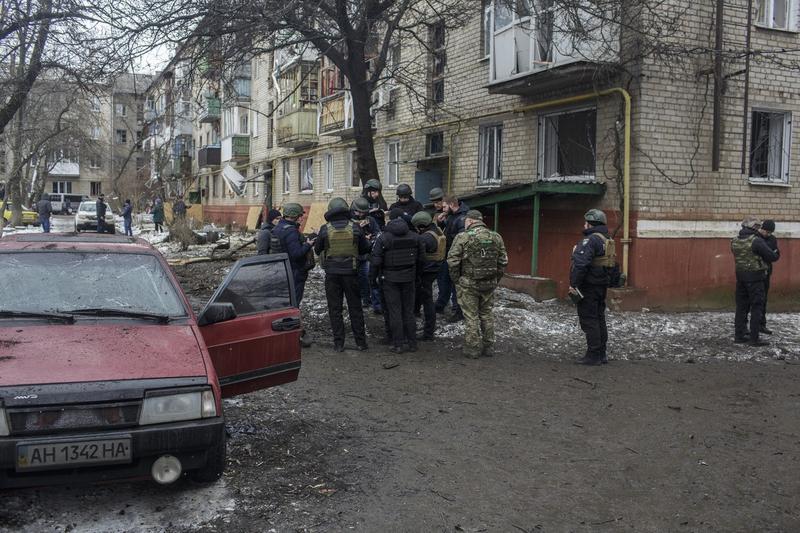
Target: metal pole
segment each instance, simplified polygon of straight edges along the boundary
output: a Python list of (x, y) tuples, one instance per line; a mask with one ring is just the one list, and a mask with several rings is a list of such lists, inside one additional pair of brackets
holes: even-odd
[(540, 199), (538, 191), (533, 197), (533, 228), (532, 245), (531, 268), (531, 276), (538, 276), (538, 254), (539, 242), (540, 220), (539, 222), (540, 214)]
[(494, 206), (494, 231), (497, 232), (499, 231), (499, 203), (495, 203)]
[(722, 72), (723, 68), (722, 48), (723, 46), (723, 22), (724, 0), (716, 0), (716, 17), (715, 28), (716, 32), (715, 47), (714, 74), (715, 81), (714, 88), (713, 124), (712, 147), (712, 171), (718, 171), (720, 167), (720, 158), (722, 130), (722, 107), (723, 85), (724, 81)]
[(742, 138), (741, 161), (741, 174), (749, 174), (747, 167), (747, 133), (749, 105), (750, 66), (750, 58), (752, 26), (753, 0), (748, 0), (748, 7), (746, 42), (745, 74), (744, 87), (744, 96), (742, 116)]

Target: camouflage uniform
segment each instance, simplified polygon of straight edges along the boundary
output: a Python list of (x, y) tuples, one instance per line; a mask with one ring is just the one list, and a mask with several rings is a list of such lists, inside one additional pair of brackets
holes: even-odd
[(467, 215), (474, 220), (469, 229), (456, 236), (447, 257), (449, 272), (457, 291), (458, 299), (465, 317), (465, 355), (473, 359), (482, 355), (489, 356), (493, 355), (493, 346), (495, 342), (493, 312), (494, 292), (508, 262), (508, 258), (502, 237), (495, 232), (488, 229), (479, 218), (480, 213), (470, 211), (478, 214), (473, 217)]

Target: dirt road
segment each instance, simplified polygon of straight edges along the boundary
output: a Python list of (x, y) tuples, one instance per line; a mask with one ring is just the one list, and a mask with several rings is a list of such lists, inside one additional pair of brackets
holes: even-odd
[[(163, 489), (147, 483), (21, 491), (3, 495), (0, 518), (1, 531), (638, 531), (800, 531), (800, 376), (797, 315), (771, 316), (777, 343), (757, 352), (731, 344), (728, 314), (662, 315), (639, 313), (613, 315), (611, 365), (588, 368), (570, 364), (583, 343), (570, 306), (558, 303), (538, 304), (513, 293), (504, 293), (497, 307), (502, 331), (497, 358), (466, 360), (459, 353), (459, 327), (441, 327), (441, 340), (423, 344), (420, 352), (389, 358), (375, 342), (370, 352), (332, 352), (322, 305), (318, 275), (308, 287), (304, 313), (317, 343), (306, 352), (298, 383), (225, 402), (230, 431), (228, 472), (221, 482), (206, 487), (185, 482)], [(177, 270), (199, 307), (228, 266), (211, 262)], [(381, 318), (369, 315), (372, 340), (380, 333)]]

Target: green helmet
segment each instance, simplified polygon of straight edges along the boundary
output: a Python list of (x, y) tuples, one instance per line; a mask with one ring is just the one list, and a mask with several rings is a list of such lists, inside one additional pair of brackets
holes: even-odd
[(591, 209), (585, 213), (584, 218), (587, 222), (591, 222), (605, 224), (607, 223), (607, 218), (605, 214), (602, 210), (596, 209)]
[(441, 188), (437, 187), (431, 189), (429, 193), (429, 197), (431, 201), (437, 201), (442, 200), (444, 196), (444, 192)]
[(380, 181), (376, 179), (371, 179), (367, 181), (365, 185), (365, 189), (370, 190), (370, 189), (378, 191), (382, 191), (382, 185)]
[(360, 197), (354, 200), (351, 205), (351, 210), (355, 211), (368, 212), (370, 207), (369, 202), (366, 198)]
[(286, 217), (298, 217), (302, 216), (304, 212), (304, 208), (300, 204), (296, 203), (286, 203), (283, 209), (283, 215)]
[(397, 186), (396, 191), (397, 196), (412, 196), (412, 190), (410, 186), (406, 184), (401, 184)]
[(328, 206), (328, 210), (341, 209), (348, 209), (348, 204), (343, 198), (339, 197), (334, 197), (329, 201)]
[(424, 211), (421, 211), (414, 214), (411, 220), (412, 225), (416, 227), (422, 227), (429, 226), (432, 222), (432, 218), (430, 214)]

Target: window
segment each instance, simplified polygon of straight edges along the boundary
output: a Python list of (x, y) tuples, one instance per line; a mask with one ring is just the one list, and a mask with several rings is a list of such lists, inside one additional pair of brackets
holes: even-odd
[(252, 195), (254, 198), (259, 196), (259, 183), (257, 179), (258, 178), (259, 168), (254, 166), (252, 174), (254, 177), (251, 182), (252, 186)]
[(127, 131), (125, 130), (116, 130), (115, 135), (116, 143), (119, 144), (126, 144), (127, 142)]
[(788, 183), (791, 136), (791, 114), (786, 112), (759, 110), (754, 110), (751, 115), (750, 178), (754, 180), (766, 182)]
[(796, 0), (757, 0), (756, 24), (769, 28), (788, 30), (795, 29), (796, 25)]
[(358, 165), (357, 154), (355, 150), (351, 150), (349, 153), (348, 164), (349, 168), (348, 171), (350, 183), (351, 187), (361, 187), (361, 183), (358, 171)]
[(218, 198), (218, 175), (214, 175), (212, 178), (212, 192), (211, 196), (216, 198), (217, 196)]
[(592, 108), (542, 116), (539, 122), (539, 179), (581, 179), (589, 181), (594, 180), (596, 164), (596, 109)]
[(444, 136), (443, 132), (437, 132), (426, 135), (426, 156), (434, 156), (442, 154), (444, 150)]
[(102, 192), (102, 182), (94, 181), (90, 183), (90, 195), (93, 196), (98, 196), (103, 193)]
[(52, 193), (61, 193), (68, 194), (72, 193), (72, 182), (68, 181), (56, 181), (52, 183)]
[(479, 145), (478, 186), (492, 186), (501, 184), (502, 180), (502, 136), (503, 128), (501, 124), (495, 125), (482, 126), (479, 131)]
[(444, 102), (444, 75), (446, 62), (445, 37), (445, 26), (443, 21), (439, 21), (430, 27), (429, 36), (430, 58), (431, 71), (430, 72), (430, 98), (433, 103), (439, 104)]
[(326, 191), (333, 191), (334, 187), (334, 163), (333, 154), (325, 154), (324, 159), (324, 163), (325, 183)]
[(239, 115), (239, 134), (249, 134), (249, 116), (248, 112), (244, 110), (240, 110)]
[(96, 96), (92, 96), (91, 99), (91, 110), (95, 112), (97, 112), (101, 111), (101, 105), (100, 98)]
[(274, 103), (270, 102), (268, 106), (268, 113), (269, 115), (267, 123), (267, 148), (273, 148), (273, 140), (274, 118), (273, 119), (274, 111)]
[(300, 191), (313, 191), (313, 158), (301, 158), (299, 163), (300, 171)]
[(386, 158), (386, 178), (389, 186), (395, 186), (398, 184), (399, 176), (400, 152), (400, 141), (394, 141), (387, 143)]
[(89, 157), (89, 164), (90, 168), (94, 168), (95, 169), (100, 168), (101, 164), (101, 160), (100, 156), (94, 155), (93, 155)]
[(261, 313), (267, 310), (289, 308), (292, 304), (292, 296), (290, 291), (289, 276), (290, 272), (282, 261), (268, 262), (244, 265), (239, 268), (214, 301), (218, 303), (232, 303), (238, 316), (245, 316), (250, 314)]
[(283, 172), (283, 190), (284, 194), (288, 194), (290, 191), (291, 176), (290, 167), (290, 160), (282, 160)]
[(493, 8), (490, 2), (484, 3), (482, 24), (481, 33), (481, 58), (488, 58), (491, 53), (491, 46), (493, 31)]
[(91, 139), (94, 140), (99, 140), (101, 135), (101, 130), (100, 126), (93, 126), (91, 129)]
[(126, 106), (123, 104), (116, 104), (115, 107), (115, 111), (116, 115), (121, 116), (126, 116), (127, 112)]
[(252, 111), (252, 136), (254, 137), (258, 137), (259, 133), (259, 112), (255, 111)]

